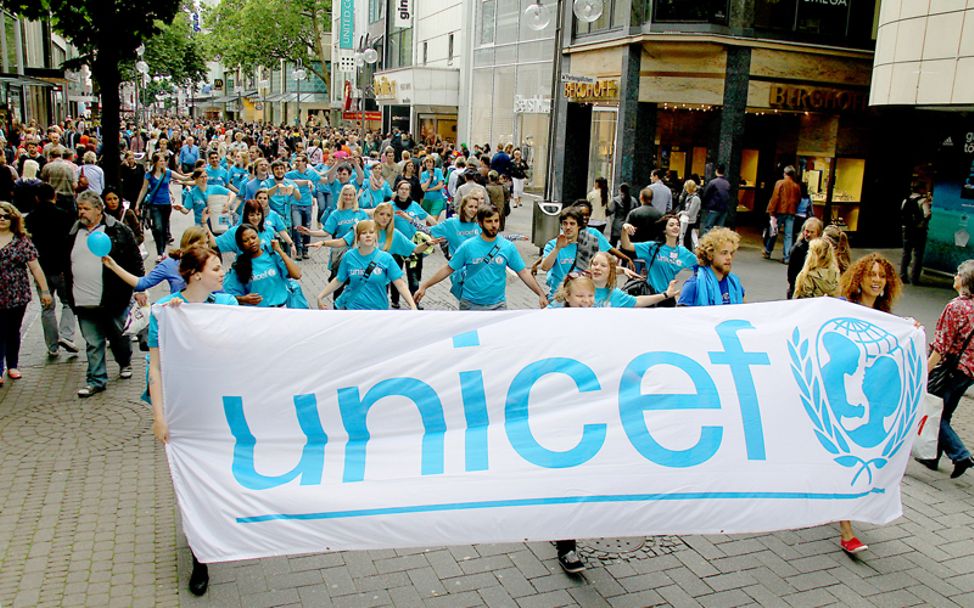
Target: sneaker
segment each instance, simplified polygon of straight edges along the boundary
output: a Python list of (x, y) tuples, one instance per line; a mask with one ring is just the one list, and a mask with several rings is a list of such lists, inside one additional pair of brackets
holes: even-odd
[(765, 259), (770, 259), (771, 255), (769, 252), (765, 251), (762, 252), (762, 257)]
[(559, 563), (565, 572), (571, 574), (575, 574), (584, 571), (586, 568), (580, 559), (576, 551), (572, 550), (562, 555), (558, 556)]
[(853, 537), (848, 540), (840, 540), (840, 546), (847, 554), (852, 555), (860, 553), (868, 549), (868, 546), (860, 541), (857, 537)]
[(965, 459), (954, 463), (954, 469), (950, 476), (951, 479), (955, 479), (959, 477), (965, 473), (968, 469), (974, 466), (974, 458), (970, 457)]
[(79, 348), (70, 340), (65, 339), (61, 338), (63, 339), (59, 339), (58, 344), (61, 348), (64, 348), (67, 352), (72, 353), (79, 353)]
[(133, 374), (132, 367), (130, 366), (123, 366), (120, 370), (120, 379), (128, 379), (132, 378)]
[(308, 252), (305, 252), (301, 254), (301, 258), (302, 260), (306, 260), (310, 259), (310, 256)]
[(88, 385), (77, 391), (77, 396), (80, 398), (87, 398), (106, 390), (104, 386), (98, 386)]

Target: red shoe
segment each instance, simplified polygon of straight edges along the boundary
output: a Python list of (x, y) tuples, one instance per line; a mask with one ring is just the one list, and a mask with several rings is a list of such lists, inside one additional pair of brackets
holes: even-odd
[(7, 373), (8, 373), (8, 377), (12, 379), (13, 380), (18, 380), (22, 378), (22, 374), (16, 369), (9, 369)]
[(840, 540), (840, 546), (847, 554), (852, 555), (860, 553), (868, 549), (868, 546), (860, 541), (857, 537), (853, 537), (848, 540)]

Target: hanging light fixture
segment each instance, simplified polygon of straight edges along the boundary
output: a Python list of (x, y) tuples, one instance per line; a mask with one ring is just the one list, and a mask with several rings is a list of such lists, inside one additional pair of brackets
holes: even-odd
[(524, 12), (524, 17), (528, 27), (534, 31), (541, 31), (548, 27), (551, 21), (551, 12), (547, 7), (542, 4), (542, 0), (536, 0), (534, 4), (530, 4)]
[(604, 6), (604, 0), (574, 0), (573, 11), (576, 17), (580, 20), (589, 23), (594, 22), (600, 18), (603, 12)]

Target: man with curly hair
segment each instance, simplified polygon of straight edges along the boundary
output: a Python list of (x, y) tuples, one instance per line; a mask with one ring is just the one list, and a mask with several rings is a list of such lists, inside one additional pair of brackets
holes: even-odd
[(713, 229), (701, 238), (695, 250), (698, 263), (693, 270), (693, 274), (684, 285), (678, 302), (678, 306), (705, 306), (744, 303), (744, 290), (738, 277), (731, 272), (733, 260), (739, 246), (740, 238), (737, 233), (727, 228), (720, 227)]

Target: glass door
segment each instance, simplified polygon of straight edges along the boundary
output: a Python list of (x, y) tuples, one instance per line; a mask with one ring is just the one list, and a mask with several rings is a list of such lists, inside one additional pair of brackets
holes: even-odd
[(614, 175), (613, 175), (616, 140), (617, 108), (603, 107), (594, 107), (592, 113), (591, 136), (588, 167), (587, 191), (592, 188), (597, 177), (605, 177), (609, 183), (609, 192), (615, 192)]

